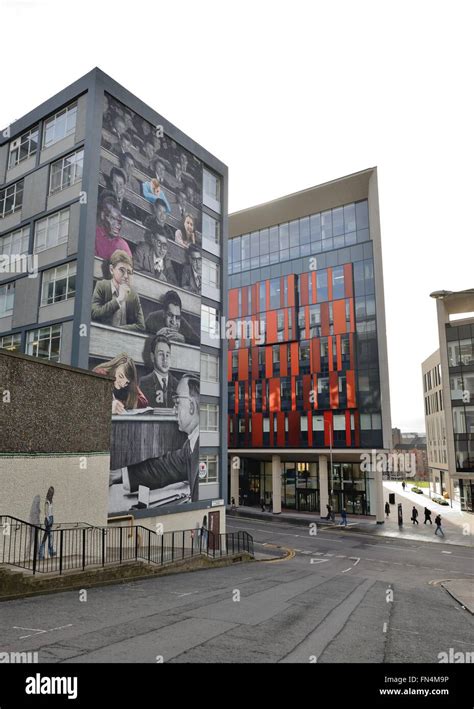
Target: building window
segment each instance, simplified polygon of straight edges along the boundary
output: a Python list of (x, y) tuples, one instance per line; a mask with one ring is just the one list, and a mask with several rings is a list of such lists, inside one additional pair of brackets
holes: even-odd
[(341, 299), (345, 297), (344, 276), (344, 266), (338, 266), (334, 267), (332, 272), (333, 300)]
[(59, 361), (60, 356), (61, 334), (61, 324), (50, 326), (27, 332), (27, 337), (26, 354), (34, 356), (52, 361)]
[(206, 403), (200, 405), (200, 432), (219, 432), (219, 405)]
[(12, 352), (21, 352), (21, 333), (14, 333), (16, 334), (7, 335), (0, 337), (0, 348)]
[(10, 143), (9, 156), (9, 169), (13, 168), (21, 162), (36, 154), (38, 145), (39, 127), (37, 125), (17, 138)]
[(219, 265), (213, 261), (203, 258), (202, 261), (202, 281), (203, 285), (204, 285), (218, 289), (220, 284), (219, 279)]
[(220, 213), (221, 209), (220, 203), (221, 201), (221, 185), (219, 177), (208, 170), (204, 168), (203, 171), (203, 202), (214, 211)]
[[(203, 211), (202, 215), (202, 219), (203, 239), (207, 239), (212, 242), (216, 244), (220, 243), (220, 222), (209, 215)], [(229, 253), (233, 250), (230, 248)], [(238, 260), (240, 261), (240, 257)], [(240, 240), (239, 245), (240, 247)]]
[(219, 328), (218, 327), (218, 311), (214, 307), (201, 304), (201, 331), (208, 334), (214, 338), (218, 337)]
[(206, 382), (219, 383), (219, 358), (212, 354), (201, 352), (201, 380)]
[(52, 163), (50, 177), (50, 195), (56, 193), (73, 185), (82, 179), (84, 149), (82, 149)]
[(15, 283), (9, 283), (4, 285), (0, 286), (0, 318), (11, 315), (13, 311), (14, 305)]
[(56, 246), (62, 243), (67, 242), (69, 233), (69, 226), (70, 210), (67, 208), (38, 221), (35, 226), (35, 238), (34, 251), (37, 253)]
[(22, 206), (24, 181), (20, 180), (14, 184), (1, 190), (0, 191), (0, 218), (3, 218), (19, 210)]
[(205, 477), (199, 476), (199, 484), (214, 483), (218, 482), (218, 455), (200, 455), (200, 462), (206, 463), (207, 469), (207, 473)]
[(25, 255), (28, 254), (29, 238), (29, 227), (25, 227), (0, 238), (0, 255), (11, 256)]
[(67, 300), (75, 296), (76, 274), (77, 263), (73, 262), (43, 272), (41, 306)]
[(74, 133), (76, 128), (77, 108), (77, 102), (60, 111), (46, 121), (44, 127), (43, 148), (47, 148), (62, 139)]

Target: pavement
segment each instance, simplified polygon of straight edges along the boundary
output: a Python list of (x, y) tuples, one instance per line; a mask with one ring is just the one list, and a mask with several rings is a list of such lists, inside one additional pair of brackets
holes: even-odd
[[(425, 488), (422, 495), (411, 492), (412, 483), (403, 491), (401, 482), (384, 481), (384, 503), (388, 500), (390, 492), (395, 493), (395, 505), (390, 505), (391, 512), (388, 518), (384, 518), (384, 524), (377, 524), (374, 516), (348, 515), (347, 529), (355, 532), (396, 539), (401, 539), (445, 545), (452, 545), (474, 547), (474, 514), (460, 511), (457, 507), (442, 506), (429, 499), (429, 488)], [(240, 507), (232, 511), (228, 506), (227, 511), (228, 516), (238, 516), (276, 521), (280, 520), (290, 524), (305, 525), (316, 522), (319, 530), (325, 529), (340, 530), (342, 534), (345, 528), (340, 525), (340, 515), (336, 519), (335, 524), (326, 521), (317, 514), (284, 510), (279, 514), (263, 512), (258, 507)], [(435, 535), (436, 526), (433, 521), (439, 512), (442, 518), (442, 526), (445, 536)], [(426, 505), (432, 512), (433, 525), (424, 524), (424, 509)], [(410, 518), (413, 505), (418, 509), (418, 525), (412, 523)], [(403, 525), (398, 524), (398, 503), (402, 503)]]

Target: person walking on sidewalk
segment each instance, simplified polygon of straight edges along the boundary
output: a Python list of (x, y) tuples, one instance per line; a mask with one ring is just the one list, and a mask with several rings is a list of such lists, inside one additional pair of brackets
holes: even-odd
[(233, 496), (231, 499), (231, 510), (236, 510), (235, 498)]
[(426, 524), (428, 520), (429, 522), (432, 526), (431, 511), (426, 507), (425, 506), (424, 513), (424, 524)]
[(341, 512), (341, 519), (340, 526), (342, 525), (346, 527), (347, 525), (347, 513), (345, 508), (343, 508)]
[(388, 520), (390, 513), (390, 506), (388, 502), (388, 500), (385, 504), (385, 511), (386, 517)]
[(265, 512), (265, 501), (263, 497), (262, 497), (260, 501), (261, 509), (262, 512)]
[(330, 504), (328, 504), (326, 505), (327, 511), (327, 515), (324, 519), (328, 521), (332, 518), (331, 517), (332, 509)]
[(417, 518), (418, 516), (418, 511), (414, 505), (412, 509), (412, 514), (411, 519), (414, 525), (416, 522), (417, 526), (419, 523)]
[(402, 487), (404, 493), (406, 485), (405, 481), (404, 480), (402, 483)]
[(438, 514), (435, 519), (436, 528), (435, 531), (435, 535), (437, 535), (439, 530), (440, 534), (444, 537), (445, 536), (441, 526), (442, 524), (441, 516), (442, 515)]

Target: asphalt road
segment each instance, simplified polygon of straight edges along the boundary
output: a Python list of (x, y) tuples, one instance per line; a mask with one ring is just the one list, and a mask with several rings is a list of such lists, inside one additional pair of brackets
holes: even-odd
[(474, 619), (438, 584), (442, 579), (474, 578), (474, 551), (468, 548), (392, 540), (353, 533), (348, 530), (321, 530), (313, 537), (308, 529), (283, 523), (228, 518), (228, 531), (247, 529), (256, 540), (256, 550), (269, 549), (259, 544), (275, 544), (296, 550), (293, 558), (270, 562), (254, 562), (88, 590), (86, 599), (78, 591), (0, 603), (0, 652), (37, 651), (39, 662), (143, 662), (248, 662), (257, 663), (300, 662), (437, 663), (439, 652), (474, 652)]

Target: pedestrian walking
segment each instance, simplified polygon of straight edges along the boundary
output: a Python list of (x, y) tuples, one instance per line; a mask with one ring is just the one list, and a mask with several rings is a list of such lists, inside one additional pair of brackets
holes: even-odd
[(53, 536), (52, 529), (54, 522), (53, 507), (54, 487), (50, 486), (47, 492), (44, 508), (44, 522), (45, 530), (39, 550), (39, 559), (44, 561), (45, 555), (45, 548), (46, 540), (48, 543), (48, 549), (49, 557), (52, 557), (56, 555), (53, 544)]
[(263, 497), (262, 497), (260, 501), (261, 509), (262, 512), (265, 512), (265, 501)]
[(406, 485), (405, 481), (404, 480), (402, 483), (402, 487), (404, 493)]
[(336, 515), (334, 510), (331, 510), (331, 520), (335, 525), (336, 519)]
[(345, 508), (343, 508), (341, 512), (341, 519), (340, 526), (342, 525), (346, 527), (347, 525), (347, 513)]
[(414, 525), (416, 522), (417, 526), (419, 523), (417, 517), (418, 519), (418, 511), (414, 505), (412, 509), (412, 514), (411, 519)]
[(332, 509), (330, 505), (328, 504), (326, 505), (327, 511), (327, 516), (323, 519), (326, 519), (328, 521), (330, 520), (331, 516)]
[(385, 510), (386, 518), (389, 518), (390, 512), (390, 506), (388, 500), (385, 504)]
[(236, 510), (235, 498), (233, 496), (231, 499), (231, 510)]
[(424, 513), (424, 524), (426, 524), (428, 520), (429, 522), (432, 526), (431, 511), (426, 507), (425, 506)]
[(440, 534), (444, 537), (445, 536), (441, 526), (442, 524), (441, 516), (442, 515), (438, 514), (435, 519), (436, 528), (435, 531), (435, 535), (437, 535), (439, 530)]

